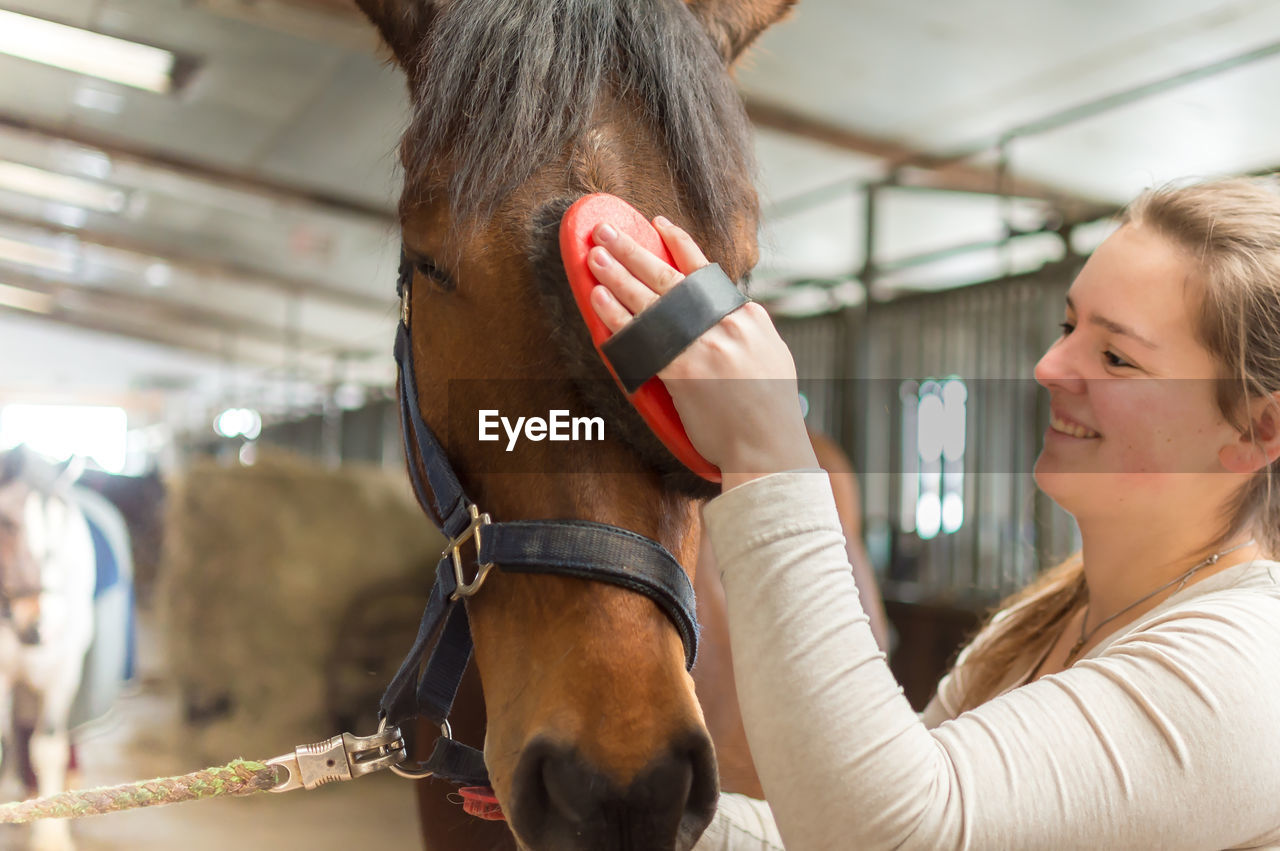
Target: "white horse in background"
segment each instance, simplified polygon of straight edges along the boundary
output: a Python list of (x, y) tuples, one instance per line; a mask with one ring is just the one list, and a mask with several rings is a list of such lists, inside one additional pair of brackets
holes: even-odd
[[(78, 472), (69, 465), (54, 465), (20, 446), (0, 455), (0, 731), (12, 737), (13, 692), (21, 685), (37, 697), (39, 708), (29, 751), (40, 797), (65, 790), (69, 751), (69, 714), (79, 688), (85, 657), (94, 635), (95, 554), (88, 523), (71, 496), (71, 486)], [(30, 847), (39, 851), (70, 851), (74, 848), (67, 820), (53, 820), (34, 823)]]

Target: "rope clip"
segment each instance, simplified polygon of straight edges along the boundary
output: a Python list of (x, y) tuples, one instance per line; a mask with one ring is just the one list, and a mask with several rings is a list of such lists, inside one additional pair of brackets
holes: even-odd
[(407, 757), (404, 741), (398, 727), (393, 726), (381, 730), (373, 735), (362, 737), (344, 733), (318, 743), (299, 745), (292, 753), (267, 760), (265, 764), (278, 767), (277, 774), (279, 779), (270, 792), (285, 792), (300, 788), (311, 790), (330, 782), (345, 781), (403, 763)]

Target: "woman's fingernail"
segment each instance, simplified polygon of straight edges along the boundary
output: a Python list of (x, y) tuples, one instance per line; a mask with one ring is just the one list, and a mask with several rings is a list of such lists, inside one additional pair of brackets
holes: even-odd
[(655, 222), (658, 226), (665, 227), (669, 227), (673, 225), (668, 219), (663, 216), (659, 216), (655, 218)]
[(606, 267), (612, 262), (612, 258), (607, 251), (598, 249), (592, 251), (590, 255), (591, 261), (597, 265), (602, 267)]
[(612, 240), (617, 237), (617, 232), (611, 225), (605, 224), (601, 224), (597, 229), (596, 233), (597, 237), (603, 240)]

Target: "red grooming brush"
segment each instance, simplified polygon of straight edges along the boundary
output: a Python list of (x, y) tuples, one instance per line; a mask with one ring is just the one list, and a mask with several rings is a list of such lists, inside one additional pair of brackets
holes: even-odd
[[(598, 317), (590, 303), (590, 291), (599, 284), (587, 264), (587, 254), (594, 244), (591, 235), (597, 225), (607, 222), (671, 265), (675, 265), (658, 232), (635, 208), (616, 196), (599, 193), (582, 197), (566, 211), (560, 226), (560, 245), (562, 258), (578, 309), (589, 330), (598, 353), (621, 387), (625, 387), (600, 347), (611, 337), (611, 332)], [(716, 483), (721, 481), (720, 470), (708, 461), (694, 448), (687, 435), (669, 394), (660, 379), (654, 377), (643, 384), (635, 393), (627, 394), (630, 401), (653, 431), (678, 460), (703, 478)]]

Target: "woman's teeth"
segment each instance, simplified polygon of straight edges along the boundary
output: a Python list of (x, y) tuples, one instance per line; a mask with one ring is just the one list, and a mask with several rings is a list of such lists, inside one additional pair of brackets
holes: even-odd
[(1055, 416), (1051, 416), (1050, 424), (1054, 430), (1077, 438), (1095, 438), (1100, 436), (1098, 433), (1079, 425), (1071, 424)]

